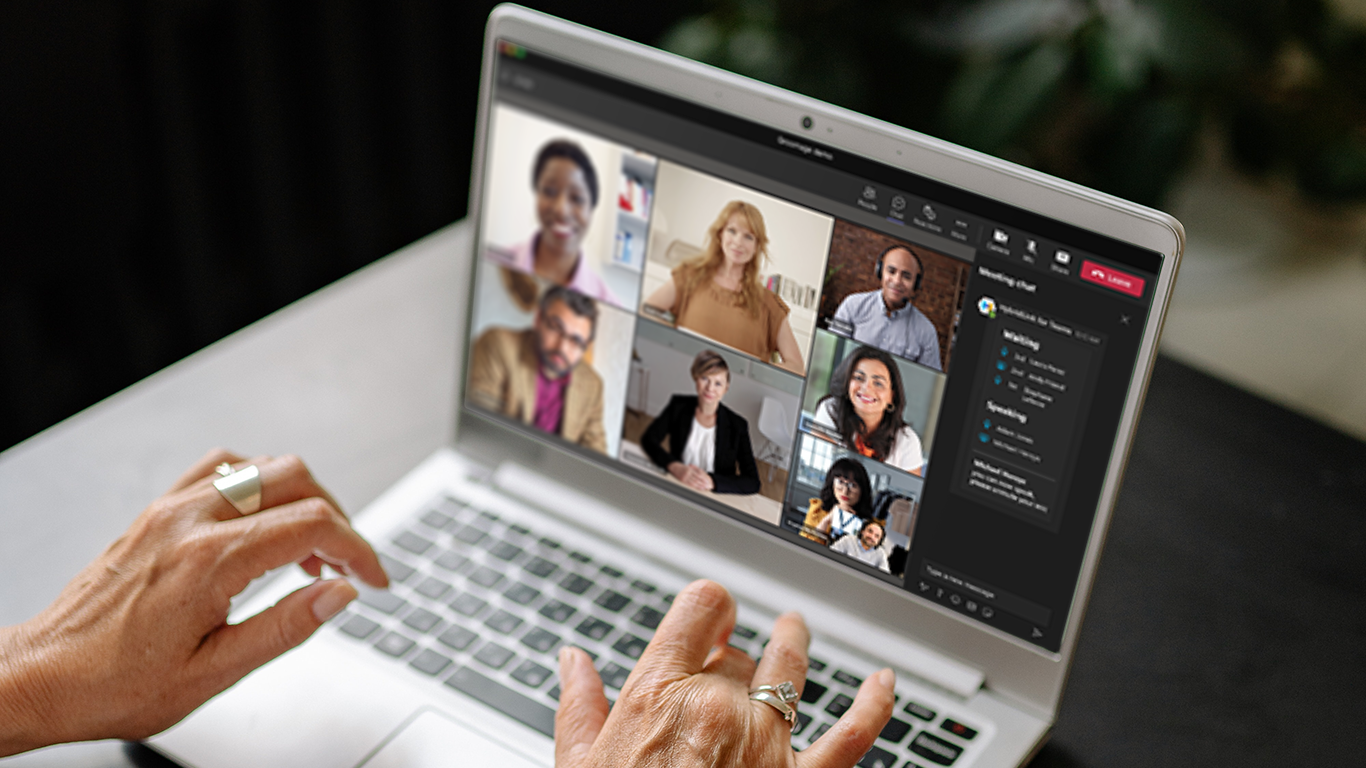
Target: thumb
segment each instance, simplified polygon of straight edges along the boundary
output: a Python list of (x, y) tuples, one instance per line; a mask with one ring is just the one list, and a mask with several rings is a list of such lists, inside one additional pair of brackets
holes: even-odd
[(273, 606), (236, 625), (225, 625), (211, 633), (201, 648), (201, 656), (216, 669), (209, 671), (227, 676), (229, 685), (250, 672), (308, 639), (321, 624), (338, 613), (358, 595), (357, 590), (343, 578), (316, 581), (284, 597)]
[(591, 660), (583, 650), (570, 646), (564, 646), (559, 653), (561, 695), (555, 722), (555, 763), (558, 768), (571, 768), (581, 763), (602, 729), (609, 712), (609, 706), (603, 691), (602, 681)]

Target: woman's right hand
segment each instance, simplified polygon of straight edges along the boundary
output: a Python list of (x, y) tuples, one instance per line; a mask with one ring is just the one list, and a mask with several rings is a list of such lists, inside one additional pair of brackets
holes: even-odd
[(709, 491), (713, 489), (713, 483), (709, 475), (699, 467), (678, 461), (668, 464), (668, 472), (680, 482), (690, 487), (704, 491)]

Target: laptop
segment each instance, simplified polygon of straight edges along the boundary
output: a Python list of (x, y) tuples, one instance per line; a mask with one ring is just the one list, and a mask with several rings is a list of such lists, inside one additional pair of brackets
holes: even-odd
[[(1046, 741), (1056, 716), (1149, 375), (1185, 236), (1170, 216), (854, 113), (516, 6), (498, 6), (487, 23), (470, 212), (476, 231), (468, 283), (452, 287), (452, 301), (468, 301), (456, 437), (358, 514), (355, 525), (379, 550), (394, 585), (368, 591), (299, 648), (257, 671), (149, 744), (185, 766), (551, 766), (559, 647), (572, 643), (591, 653), (613, 700), (679, 588), (701, 576), (726, 584), (741, 605), (732, 644), (757, 658), (776, 614), (800, 609), (813, 631), (810, 669), (791, 743), (805, 749), (845, 710), (863, 677), (886, 665), (899, 673), (894, 716), (860, 766), (1020, 766)], [(280, 575), (233, 613), (248, 616), (306, 581), (295, 572)]]

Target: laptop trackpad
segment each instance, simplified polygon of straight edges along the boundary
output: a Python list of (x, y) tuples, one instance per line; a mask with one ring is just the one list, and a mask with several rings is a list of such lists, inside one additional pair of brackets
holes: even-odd
[(390, 736), (374, 754), (360, 764), (357, 768), (464, 768), (468, 766), (498, 766), (508, 768), (540, 768), (541, 764), (488, 739), (457, 721), (432, 708), (423, 708), (416, 711), (395, 734)]

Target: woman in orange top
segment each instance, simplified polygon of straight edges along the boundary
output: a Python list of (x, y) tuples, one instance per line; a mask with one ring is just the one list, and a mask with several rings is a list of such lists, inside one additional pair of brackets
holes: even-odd
[(789, 308), (777, 295), (765, 289), (759, 282), (760, 261), (768, 257), (768, 239), (761, 211), (752, 204), (736, 200), (725, 206), (709, 229), (702, 254), (674, 269), (669, 280), (645, 300), (646, 306), (674, 315), (676, 327), (685, 328), (804, 376), (804, 360), (788, 320)]

